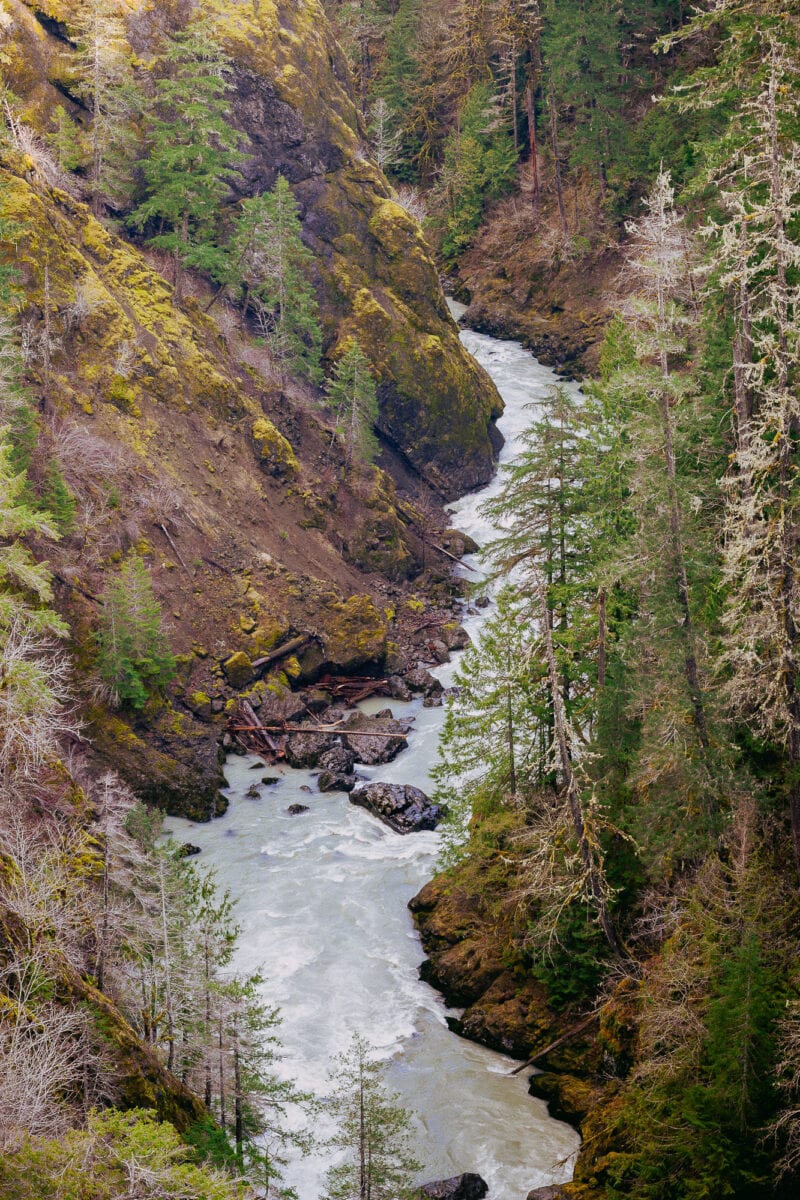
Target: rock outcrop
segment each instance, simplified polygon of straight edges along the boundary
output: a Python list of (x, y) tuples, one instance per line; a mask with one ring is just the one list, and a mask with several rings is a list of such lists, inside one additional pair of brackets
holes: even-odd
[(432, 803), (421, 789), (408, 785), (374, 782), (353, 791), (350, 795), (351, 802), (367, 809), (397, 832), (403, 834), (434, 829), (445, 814), (444, 807)]

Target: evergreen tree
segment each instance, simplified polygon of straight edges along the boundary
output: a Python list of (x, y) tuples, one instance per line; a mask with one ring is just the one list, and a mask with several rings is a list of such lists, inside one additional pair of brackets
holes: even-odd
[(225, 276), (241, 290), (243, 307), (253, 309), (259, 330), (280, 364), (316, 383), (321, 381), (320, 357), (322, 337), (317, 300), (310, 278), (313, 256), (302, 242), (298, 207), (285, 176), (279, 174), (272, 191), (243, 202), (232, 240)]
[(497, 595), (497, 608), (483, 628), (478, 642), (467, 647), (454, 676), (455, 692), (449, 699), (439, 744), (439, 760), (432, 773), (437, 785), (435, 800), (447, 806), (444, 862), (454, 862), (467, 837), (469, 822), (475, 812), (486, 813), (504, 805), (520, 805), (546, 773), (550, 747), (549, 710), (541, 676), (533, 660), (536, 634), (530, 623), (526, 603), (507, 586)]
[(486, 203), (500, 196), (509, 186), (515, 172), (516, 160), (507, 117), (497, 105), (497, 95), (491, 83), (478, 83), (470, 89), (460, 113), (458, 126), (445, 142), (438, 189), (446, 207), (445, 227), (442, 243), (442, 252), (448, 260), (455, 260), (470, 244), (478, 228)]
[[(137, 95), (131, 62), (132, 54), (128, 41), (121, 0), (83, 0), (76, 19), (81, 77), (80, 95), (89, 105), (92, 119), (89, 134), (91, 142), (91, 194), (93, 211), (98, 215), (104, 201), (119, 206), (130, 197), (136, 145), (133, 118), (142, 98)], [(57, 131), (60, 156), (65, 163), (74, 155), (68, 118), (60, 106)]]
[(59, 170), (65, 173), (74, 172), (84, 160), (84, 150), (80, 130), (63, 105), (59, 104), (55, 110), (53, 121), (54, 127), (48, 137), (48, 141), (54, 152)]
[(48, 464), (43, 484), (41, 497), (43, 508), (49, 513), (56, 528), (62, 537), (68, 536), (74, 529), (77, 504), (74, 496), (65, 481), (56, 461), (52, 459)]
[(165, 685), (174, 674), (175, 661), (161, 627), (161, 608), (154, 595), (148, 569), (140, 555), (132, 554), (124, 561), (119, 575), (105, 590), (101, 628), (98, 637), (99, 652), (98, 669), (114, 704), (130, 703), (135, 708), (144, 707), (150, 690)]
[(131, 215), (131, 222), (141, 230), (156, 225), (158, 230), (150, 236), (150, 244), (172, 254), (176, 294), (181, 299), (184, 268), (189, 267), (219, 273), (223, 268), (222, 253), (215, 239), (219, 209), (242, 155), (237, 148), (241, 138), (230, 123), (230, 61), (216, 40), (208, 20), (198, 18), (170, 40), (162, 60), (163, 76), (157, 80), (149, 122), (147, 154), (141, 164), (147, 187), (147, 196)]
[(328, 401), (335, 414), (336, 426), (334, 437), (338, 434), (343, 440), (345, 464), (351, 467), (356, 459), (369, 463), (373, 461), (378, 449), (378, 441), (373, 429), (378, 419), (378, 409), (376, 387), (370, 363), (355, 339), (348, 339), (345, 350), (335, 364), (333, 376), (327, 383)]
[(797, 331), (797, 314), (800, 309), (800, 240), (791, 214), (800, 202), (800, 171), (793, 145), (800, 115), (796, 92), (797, 67), (775, 36), (765, 39), (770, 58), (762, 69), (761, 92), (743, 104), (741, 119), (749, 134), (725, 165), (724, 223), (711, 229), (723, 285), (732, 288), (736, 298), (733, 355), (737, 443), (725, 484), (727, 505), (724, 535), (725, 575), (729, 590), (724, 647), (725, 689), (729, 710), (758, 736), (785, 747), (788, 759), (788, 799), (796, 867), (800, 874), (800, 586), (796, 564), (800, 550), (800, 490), (797, 483), (800, 418), (797, 389), (800, 372), (800, 342)]
[(422, 1168), (409, 1151), (411, 1113), (398, 1104), (398, 1097), (387, 1091), (381, 1079), (382, 1067), (364, 1038), (354, 1034), (349, 1050), (338, 1057), (330, 1077), (336, 1088), (328, 1103), (339, 1124), (339, 1129), (331, 1144), (344, 1152), (345, 1160), (330, 1169), (326, 1181), (325, 1200), (392, 1200), (410, 1195), (413, 1176)]

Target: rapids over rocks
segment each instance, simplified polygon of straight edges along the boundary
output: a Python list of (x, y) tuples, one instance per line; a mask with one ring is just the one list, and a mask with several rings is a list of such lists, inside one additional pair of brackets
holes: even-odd
[[(277, 784), (257, 787), (258, 798), (247, 794), (263, 774), (253, 769), (256, 759), (231, 757), (225, 767), (231, 806), (225, 817), (202, 826), (170, 818), (167, 830), (202, 847), (202, 862), (216, 869), (219, 884), (232, 890), (242, 931), (237, 969), (263, 971), (266, 1000), (282, 1009), (280, 1036), (285, 1052), (279, 1071), (303, 1088), (323, 1095), (328, 1088), (327, 1071), (335, 1055), (346, 1048), (353, 1032), (360, 1031), (388, 1062), (387, 1082), (415, 1114), (414, 1153), (424, 1165), (421, 1181), (476, 1171), (488, 1181), (490, 1200), (524, 1200), (530, 1189), (570, 1178), (579, 1136), (568, 1126), (549, 1117), (544, 1103), (527, 1095), (526, 1073), (510, 1079), (512, 1060), (459, 1038), (447, 1028), (442, 998), (417, 977), (423, 954), (406, 903), (435, 872), (439, 834), (429, 831), (402, 837), (340, 793), (319, 794), (311, 772), (282, 767)], [(461, 339), (494, 379), (507, 407), (499, 426), (505, 438), (500, 463), (513, 460), (532, 414), (528, 408), (557, 378), (519, 345), (466, 331)], [(391, 764), (358, 770), (370, 779), (411, 784), (428, 791), (444, 709), (424, 708), (420, 699), (390, 703), (397, 718), (415, 717), (408, 748)], [(286, 1176), (301, 1200), (318, 1200), (331, 1153), (322, 1148), (292, 1164)], [(494, 532), (478, 508), (499, 486), (498, 476), (485, 488), (452, 504), (453, 524), (484, 544)], [(463, 620), (471, 635), (478, 634), (486, 610)], [(450, 683), (455, 663), (435, 669), (445, 686)], [(370, 712), (388, 705), (382, 699), (362, 705)], [(321, 1142), (327, 1133), (324, 1118), (317, 1123)], [(289, 805), (307, 805), (307, 811), (287, 812)]]

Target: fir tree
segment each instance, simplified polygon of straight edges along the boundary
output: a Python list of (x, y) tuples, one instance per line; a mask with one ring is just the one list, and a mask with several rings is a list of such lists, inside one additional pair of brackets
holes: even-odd
[(439, 744), (439, 760), (432, 773), (437, 785), (436, 800), (449, 808), (445, 829), (445, 863), (454, 862), (466, 838), (473, 812), (485, 813), (504, 805), (520, 805), (547, 770), (550, 742), (548, 707), (542, 677), (531, 658), (536, 635), (528, 619), (527, 605), (507, 586), (498, 593), (496, 610), (484, 625), (478, 642), (466, 648), (453, 680), (457, 690), (449, 700)]
[(151, 245), (165, 250), (173, 257), (176, 296), (181, 299), (184, 269), (188, 267), (220, 273), (224, 261), (216, 240), (216, 226), (219, 209), (242, 155), (238, 149), (240, 136), (230, 123), (230, 61), (220, 47), (207, 20), (195, 20), (171, 40), (161, 62), (165, 74), (157, 80), (149, 127), (148, 153), (141, 163), (148, 194), (131, 216), (131, 222), (141, 230), (156, 224), (159, 230), (150, 237)]
[(486, 203), (501, 196), (510, 184), (515, 171), (516, 159), (507, 116), (497, 104), (497, 93), (491, 84), (481, 82), (474, 85), (466, 96), (457, 127), (446, 141), (438, 186), (447, 214), (441, 252), (452, 261), (470, 245), (479, 225)]
[(344, 1161), (331, 1168), (326, 1179), (325, 1200), (391, 1200), (410, 1195), (413, 1176), (422, 1168), (409, 1151), (411, 1114), (398, 1104), (398, 1097), (387, 1090), (381, 1079), (382, 1068), (366, 1041), (354, 1034), (349, 1051), (339, 1056), (330, 1077), (336, 1088), (329, 1101), (332, 1112), (339, 1122), (339, 1129), (331, 1144), (344, 1152)]
[(43, 508), (49, 513), (56, 528), (62, 537), (66, 537), (74, 530), (77, 505), (75, 498), (67, 484), (55, 460), (51, 460), (48, 464), (43, 484), (41, 497)]
[[(119, 0), (84, 0), (76, 20), (81, 76), (80, 95), (89, 103), (92, 119), (89, 133), (91, 144), (91, 194), (93, 211), (98, 215), (104, 200), (118, 206), (130, 197), (136, 145), (133, 118), (142, 98), (137, 95), (131, 62), (132, 54), (127, 38), (122, 6)], [(68, 118), (60, 106), (56, 133), (60, 157), (65, 164), (76, 155)]]
[(286, 178), (279, 174), (272, 191), (244, 201), (234, 231), (226, 273), (227, 278), (241, 290), (243, 306), (254, 311), (258, 329), (280, 364), (314, 382), (321, 381), (320, 357), (322, 336), (316, 297), (310, 278), (313, 256), (302, 242), (298, 207)]
[(101, 627), (98, 637), (99, 652), (98, 669), (114, 703), (128, 703), (137, 708), (143, 707), (151, 690), (160, 687), (171, 679), (175, 669), (175, 661), (161, 627), (161, 608), (154, 595), (148, 569), (140, 555), (132, 554), (124, 561), (119, 576), (106, 588)]
[(369, 361), (355, 339), (348, 339), (344, 352), (335, 364), (333, 376), (327, 383), (328, 401), (335, 414), (336, 432), (342, 439), (346, 465), (351, 466), (357, 458), (368, 463), (372, 462), (378, 450), (378, 441), (373, 429), (378, 417), (378, 409), (376, 387)]

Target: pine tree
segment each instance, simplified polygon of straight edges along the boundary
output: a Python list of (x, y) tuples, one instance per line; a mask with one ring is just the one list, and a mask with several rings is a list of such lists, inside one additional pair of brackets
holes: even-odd
[(381, 1079), (382, 1067), (363, 1037), (354, 1034), (349, 1050), (338, 1057), (330, 1078), (336, 1089), (328, 1102), (340, 1128), (331, 1143), (345, 1153), (345, 1160), (330, 1169), (326, 1181), (325, 1200), (391, 1200), (410, 1195), (413, 1176), (422, 1168), (409, 1151), (411, 1114), (398, 1104), (398, 1097), (387, 1091)]
[(117, 704), (129, 703), (136, 708), (144, 707), (150, 690), (165, 685), (174, 674), (175, 661), (161, 626), (161, 608), (154, 595), (148, 569), (140, 555), (132, 554), (124, 561), (119, 576), (106, 588), (101, 628), (98, 637), (99, 652), (98, 669), (113, 702)]
[(142, 230), (156, 224), (159, 230), (150, 236), (151, 244), (172, 254), (176, 296), (181, 299), (184, 269), (188, 267), (219, 273), (223, 268), (222, 253), (216, 242), (216, 226), (219, 209), (242, 155), (238, 149), (240, 136), (230, 123), (230, 61), (218, 44), (208, 20), (198, 18), (171, 40), (161, 62), (165, 74), (157, 80), (149, 127), (148, 152), (141, 164), (147, 187), (147, 196), (130, 217), (131, 223)]
[(280, 364), (316, 383), (321, 381), (320, 357), (322, 336), (317, 302), (310, 276), (314, 255), (302, 244), (298, 206), (286, 177), (279, 174), (272, 191), (244, 201), (234, 230), (225, 277), (241, 290), (243, 307), (254, 310), (257, 327)]
[(356, 340), (351, 338), (347, 341), (345, 350), (335, 364), (333, 376), (327, 383), (328, 401), (335, 414), (336, 432), (342, 439), (346, 466), (352, 466), (357, 459), (368, 463), (372, 462), (378, 450), (378, 441), (373, 429), (378, 417), (377, 393), (370, 363)]

